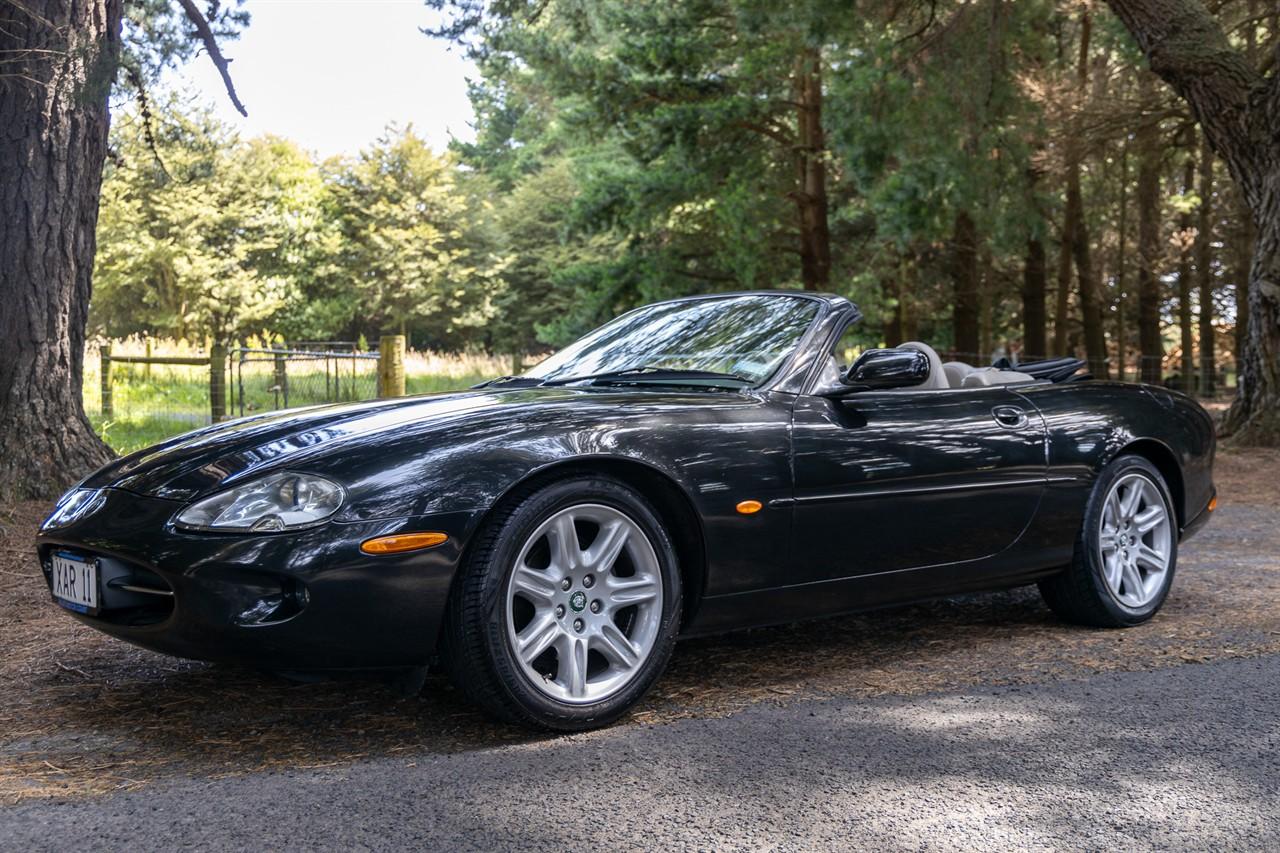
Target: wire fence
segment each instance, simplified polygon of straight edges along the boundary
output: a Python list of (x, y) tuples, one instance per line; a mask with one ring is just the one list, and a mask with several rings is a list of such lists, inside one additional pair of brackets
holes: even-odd
[[(101, 436), (119, 452), (127, 452), (211, 423), (217, 411), (219, 419), (306, 405), (367, 400), (378, 396), (378, 352), (363, 351), (355, 341), (296, 341), (284, 346), (246, 346), (220, 350), (175, 340), (154, 341), (134, 338), (93, 343), (85, 349), (83, 399), (87, 415)], [(406, 392), (411, 394), (457, 390), (511, 371), (511, 356), (409, 352), (405, 358)], [(225, 370), (214, 371), (212, 363), (220, 358)]]
[(377, 370), (378, 354), (315, 349), (239, 348), (230, 351), (233, 378), (230, 397), (231, 409), (240, 416), (263, 410), (289, 408), (319, 403), (354, 401), (374, 398), (379, 394)]

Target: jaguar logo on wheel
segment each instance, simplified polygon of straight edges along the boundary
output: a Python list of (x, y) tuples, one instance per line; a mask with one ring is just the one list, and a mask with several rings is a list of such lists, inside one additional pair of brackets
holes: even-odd
[(581, 591), (577, 591), (570, 597), (569, 602), (570, 606), (574, 612), (581, 612), (586, 606), (587, 602), (587, 598), (585, 593)]

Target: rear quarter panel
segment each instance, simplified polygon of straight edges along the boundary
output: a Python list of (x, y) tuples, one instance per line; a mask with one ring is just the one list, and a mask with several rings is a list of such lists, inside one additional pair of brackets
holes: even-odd
[(1035, 524), (1028, 534), (1031, 544), (1063, 552), (1065, 562), (1081, 522), (1087, 497), (1098, 474), (1121, 453), (1137, 452), (1152, 458), (1164, 473), (1173, 496), (1181, 528), (1205, 509), (1213, 493), (1212, 468), (1215, 447), (1214, 426), (1210, 415), (1190, 397), (1163, 388), (1119, 382), (1085, 381), (1026, 387), (1018, 392), (1043, 414), (1049, 438), (1047, 446), (1050, 483)]

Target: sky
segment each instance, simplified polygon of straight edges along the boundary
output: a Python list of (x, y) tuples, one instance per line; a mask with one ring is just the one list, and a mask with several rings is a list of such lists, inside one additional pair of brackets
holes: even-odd
[(231, 105), (216, 69), (203, 52), (168, 76), (166, 83), (196, 93), (214, 105), (218, 116), (238, 129), (246, 139), (266, 132), (288, 137), (324, 157), (356, 152), (376, 139), (389, 122), (408, 124), (435, 149), (442, 152), (451, 136), (471, 141), (473, 116), (466, 94), (466, 78), (479, 76), (472, 64), (446, 42), (422, 34), (418, 28), (433, 23), (433, 15), (420, 0), (246, 0), (251, 22), (238, 40), (222, 43), (238, 94), (250, 113), (242, 118)]

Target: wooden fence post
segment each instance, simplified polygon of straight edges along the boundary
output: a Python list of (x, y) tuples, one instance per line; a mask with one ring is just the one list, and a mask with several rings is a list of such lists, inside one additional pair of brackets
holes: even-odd
[(404, 335), (387, 335), (380, 338), (378, 369), (378, 386), (379, 396), (384, 398), (404, 396), (406, 391), (405, 376), (405, 359), (406, 339)]
[(114, 416), (111, 376), (111, 345), (108, 341), (100, 346), (100, 385), (101, 395), (100, 412), (104, 421), (111, 421)]
[(219, 342), (214, 342), (210, 349), (210, 369), (209, 382), (211, 422), (217, 423), (224, 419), (227, 413), (226, 386), (226, 344)]
[(283, 400), (283, 407), (288, 408), (289, 404), (288, 381), (286, 355), (282, 352), (276, 352), (274, 356), (274, 378), (276, 387)]

